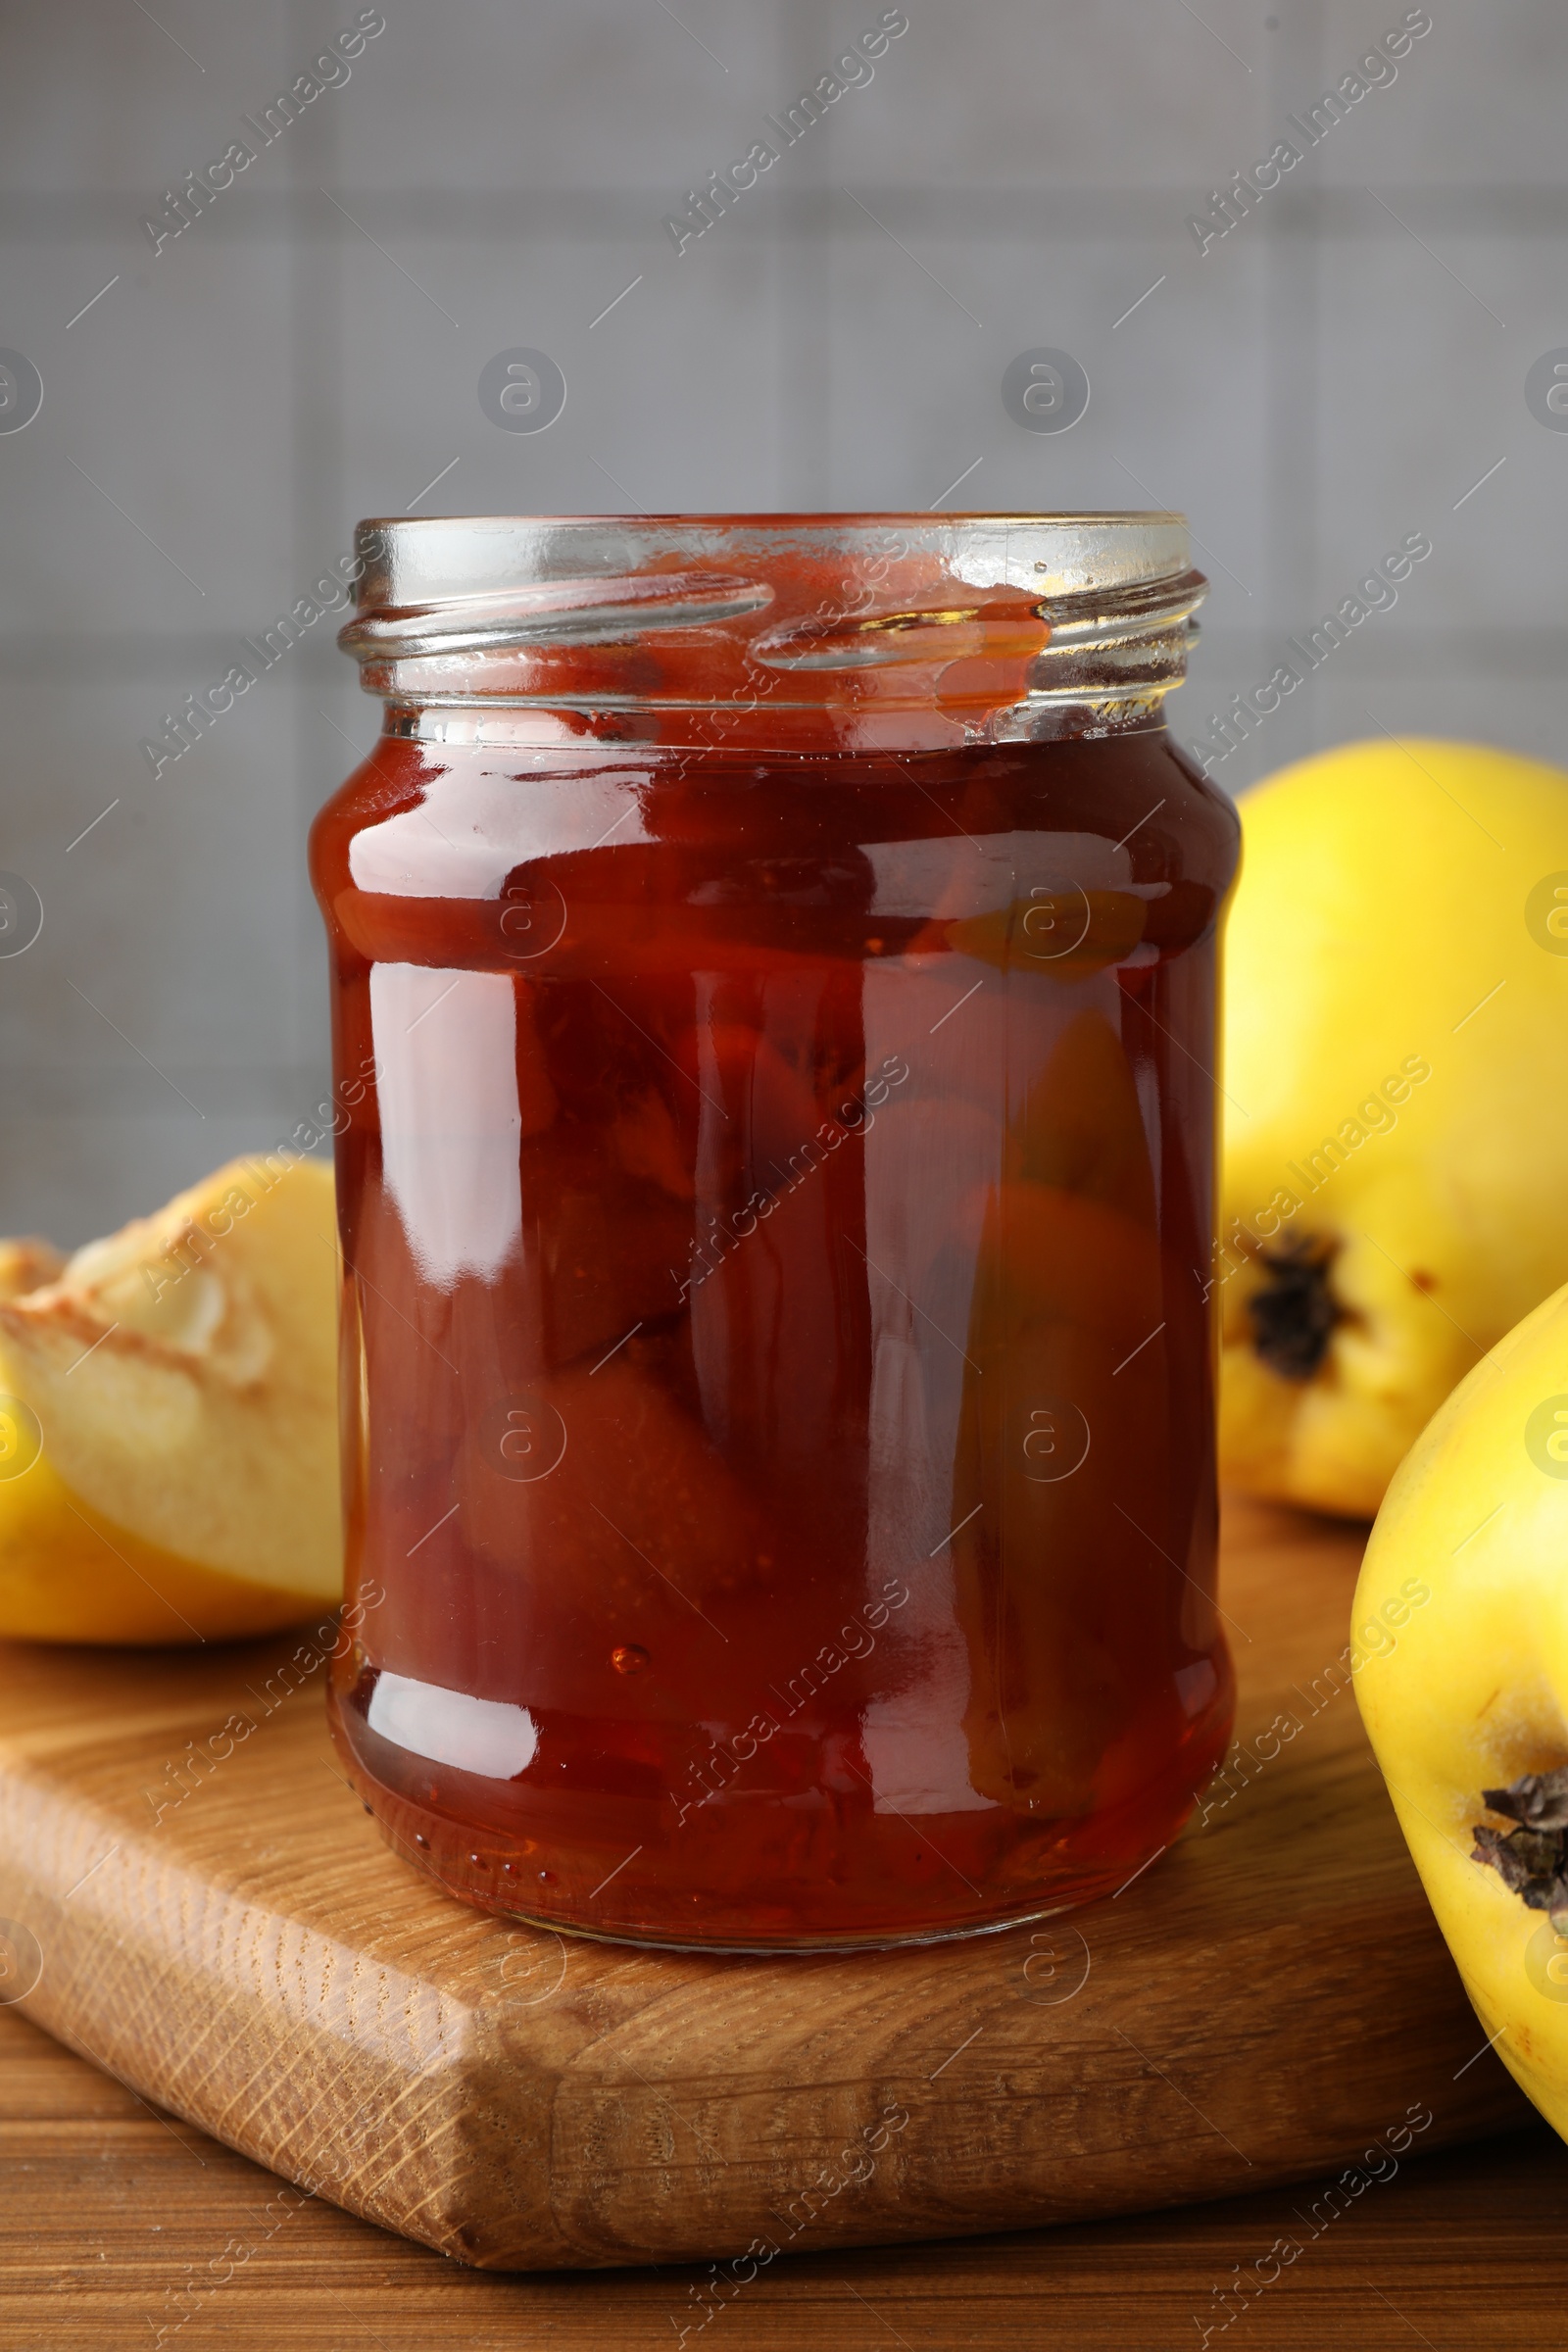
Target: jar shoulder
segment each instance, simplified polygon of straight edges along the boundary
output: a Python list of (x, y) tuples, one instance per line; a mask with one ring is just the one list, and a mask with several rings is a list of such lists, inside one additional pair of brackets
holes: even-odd
[(313, 831), (312, 865), (318, 897), (330, 907), (346, 894), (473, 902), (502, 898), (532, 872), (571, 895), (693, 906), (835, 906), (910, 921), (969, 912), (1052, 886), (1191, 897), (1198, 929), (1219, 909), (1235, 876), (1241, 832), (1235, 810), (1162, 727), (1095, 737), (907, 756), (864, 752), (806, 760), (656, 755), (596, 747), (526, 755), (386, 739), (322, 810)]

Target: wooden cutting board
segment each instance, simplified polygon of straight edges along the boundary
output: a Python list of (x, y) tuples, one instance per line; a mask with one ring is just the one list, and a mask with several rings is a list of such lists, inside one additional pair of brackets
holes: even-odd
[[(1238, 1504), (1228, 1516), (1222, 1595), (1240, 1670), (1239, 1755), (1181, 1839), (1118, 1894), (1049, 1925), (944, 1946), (844, 1957), (707, 1958), (592, 1944), (495, 1922), (443, 1895), (393, 1858), (340, 1777), (324, 1729), (318, 1671), (269, 1706), (268, 1681), (298, 1639), (195, 1652), (82, 1652), (0, 1644), (0, 1996), (136, 2090), (311, 2190), (466, 2262), (509, 2270), (725, 2258), (712, 2291), (728, 2295), (782, 2252), (970, 2233), (1228, 2195), (1349, 2164), (1391, 2132), (1414, 2132), (1412, 2153), (1515, 2125), (1531, 2112), (1490, 2052), (1426, 1906), (1336, 1661), (1342, 1653), (1360, 1542), (1321, 1522)], [(203, 1771), (188, 1763), (235, 1712), (258, 1730)]]

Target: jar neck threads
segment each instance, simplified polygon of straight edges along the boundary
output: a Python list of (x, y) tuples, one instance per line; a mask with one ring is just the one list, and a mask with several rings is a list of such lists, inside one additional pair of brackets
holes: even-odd
[(361, 524), (358, 611), (338, 642), (361, 662), (363, 684), (387, 702), (389, 732), (445, 740), (629, 742), (745, 751), (923, 750), (1147, 726), (1182, 676), (1204, 578), (1189, 566), (1185, 521), (1170, 515), (889, 517), (428, 518)]

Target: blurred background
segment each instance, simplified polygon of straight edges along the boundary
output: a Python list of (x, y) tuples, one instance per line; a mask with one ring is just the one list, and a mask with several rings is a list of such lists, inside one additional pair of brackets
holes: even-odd
[[(69, 9), (5, 8), (0, 132), (0, 608), (5, 703), (0, 865), (42, 903), (42, 933), (0, 964), (7, 1115), (0, 1127), (0, 1229), (78, 1243), (305, 1119), (326, 1088), (326, 957), (303, 864), (309, 818), (372, 740), (378, 715), (332, 643), (341, 612), (309, 623), (240, 702), (158, 773), (144, 746), (348, 555), (361, 514), (503, 511), (1183, 508), (1213, 586), (1191, 677), (1168, 710), (1188, 744), (1410, 536), (1433, 551), (1212, 773), (1232, 793), (1303, 751), (1378, 730), (1480, 738), (1557, 760), (1568, 757), (1561, 652), (1568, 419), (1547, 397), (1566, 348), (1568, 15), (1558, 1), (1166, 0), (911, 0), (891, 13), (866, 0), (75, 0)], [(1068, 430), (1041, 431), (1003, 400), (1008, 364), (1041, 348), (1069, 354), (1089, 378), (1089, 406)], [(555, 363), (567, 398), (547, 430), (511, 430), (479, 400), (485, 364), (521, 347)], [(681, 249), (663, 222), (760, 139), (780, 160)], [(908, 21), (787, 148), (776, 123), (856, 40)], [(1285, 141), (1302, 157), (1266, 191), (1214, 199)], [(236, 140), (256, 157), (216, 194), (217, 169)], [(353, 60), (312, 72), (334, 35)]]

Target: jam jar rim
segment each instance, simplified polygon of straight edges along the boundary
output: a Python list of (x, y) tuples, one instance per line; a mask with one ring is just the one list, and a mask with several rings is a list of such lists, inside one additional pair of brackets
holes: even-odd
[(1001, 669), (981, 728), (988, 735), (1029, 733), (1070, 710), (1099, 723), (1150, 718), (1182, 676), (1207, 581), (1191, 564), (1186, 516), (1162, 509), (1038, 512), (412, 516), (364, 519), (356, 530), (355, 612), (337, 641), (361, 665), (363, 686), (396, 709), (476, 703), (596, 711), (613, 724), (640, 706), (701, 710), (710, 700), (688, 666), (661, 690), (648, 690), (639, 671), (604, 673), (580, 699), (561, 672), (560, 656), (659, 642), (671, 650), (728, 639), (747, 675), (800, 710), (865, 693), (852, 673), (883, 672), (882, 697), (906, 684), (906, 708), (948, 662), (1004, 647), (1026, 662)]

